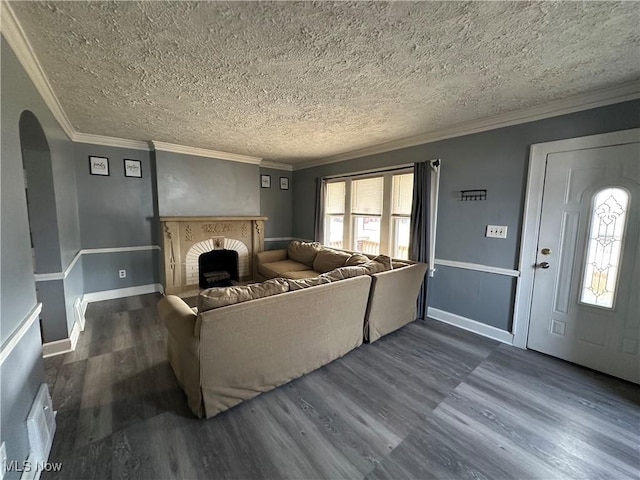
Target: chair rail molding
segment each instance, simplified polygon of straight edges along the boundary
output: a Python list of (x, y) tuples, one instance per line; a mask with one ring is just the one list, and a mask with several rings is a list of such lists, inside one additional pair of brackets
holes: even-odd
[(36, 320), (38, 319), (42, 309), (42, 303), (37, 303), (23, 320), (19, 327), (14, 332), (5, 342), (0, 349), (0, 365), (2, 365), (22, 339), (27, 332)]

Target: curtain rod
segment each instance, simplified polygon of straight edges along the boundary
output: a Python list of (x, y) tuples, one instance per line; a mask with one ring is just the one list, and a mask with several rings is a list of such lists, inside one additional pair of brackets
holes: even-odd
[(380, 173), (384, 173), (402, 170), (405, 170), (409, 168), (413, 168), (414, 164), (410, 163), (411, 164), (406, 164), (389, 168), (382, 169), (378, 170), (374, 170), (364, 171), (354, 173), (346, 174), (341, 174), (329, 176), (321, 177), (321, 178), (326, 180), (338, 178), (348, 178), (362, 176), (374, 175)]

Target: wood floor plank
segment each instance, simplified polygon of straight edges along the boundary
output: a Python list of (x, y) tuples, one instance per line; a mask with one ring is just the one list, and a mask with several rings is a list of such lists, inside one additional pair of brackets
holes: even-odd
[(113, 392), (113, 354), (106, 354), (88, 358), (84, 378), (82, 398), (79, 413), (79, 419), (78, 432), (76, 438), (76, 446), (81, 447), (108, 436), (113, 432), (113, 414), (112, 410)]

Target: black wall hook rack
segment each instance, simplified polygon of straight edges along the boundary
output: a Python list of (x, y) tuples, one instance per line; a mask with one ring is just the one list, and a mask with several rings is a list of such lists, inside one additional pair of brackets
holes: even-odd
[(478, 189), (476, 190), (460, 190), (460, 201), (481, 201), (486, 200), (486, 195), (487, 189)]

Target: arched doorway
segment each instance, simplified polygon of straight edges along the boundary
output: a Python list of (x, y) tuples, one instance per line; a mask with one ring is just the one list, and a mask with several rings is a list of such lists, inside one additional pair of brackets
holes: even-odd
[[(34, 273), (42, 274), (51, 273), (58, 273), (62, 270), (59, 239), (51, 153), (47, 139), (39, 121), (31, 111), (23, 111), (19, 120), (19, 131), (27, 202)], [(36, 284), (37, 300), (43, 303), (43, 309), (41, 317), (41, 330), (44, 341), (48, 341), (52, 333), (48, 331), (46, 316), (53, 306), (49, 305), (51, 296), (42, 290), (50, 287)]]

